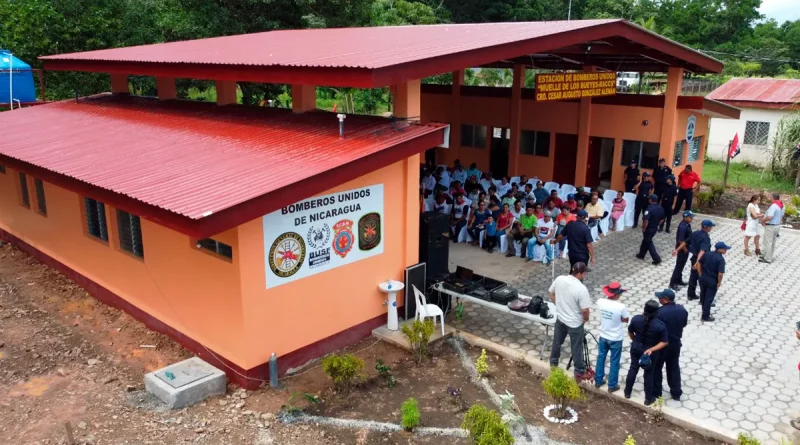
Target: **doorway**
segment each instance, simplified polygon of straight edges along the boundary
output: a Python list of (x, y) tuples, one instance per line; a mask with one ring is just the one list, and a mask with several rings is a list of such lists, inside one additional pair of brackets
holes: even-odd
[(584, 185), (596, 189), (604, 179), (610, 181), (613, 159), (614, 139), (597, 137), (590, 137), (588, 155), (588, 161), (585, 181)]
[(555, 150), (553, 168), (553, 181), (562, 184), (574, 184), (577, 158), (578, 139), (578, 135), (557, 133), (555, 139)]
[(510, 130), (506, 128), (500, 128), (494, 127), (492, 134), (492, 139), (490, 151), (490, 159), (489, 166), (494, 178), (499, 178), (508, 175), (510, 136)]

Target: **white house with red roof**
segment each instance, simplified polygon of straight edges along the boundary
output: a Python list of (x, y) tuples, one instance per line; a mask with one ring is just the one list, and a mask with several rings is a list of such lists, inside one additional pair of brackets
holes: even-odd
[(772, 157), (773, 143), (780, 122), (787, 114), (800, 109), (800, 79), (751, 78), (734, 78), (721, 86), (706, 97), (742, 109), (739, 120), (711, 118), (707, 154), (710, 159), (724, 160), (730, 142), (738, 132), (742, 152), (731, 162), (747, 162), (757, 165), (765, 165)]

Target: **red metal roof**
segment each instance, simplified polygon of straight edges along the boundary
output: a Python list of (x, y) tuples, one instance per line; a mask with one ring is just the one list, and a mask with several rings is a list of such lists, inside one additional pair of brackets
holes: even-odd
[[(0, 114), (0, 132), (4, 135), (0, 150), (0, 159), (6, 156), (195, 220), (200, 219), (264, 195), (290, 189), (296, 184), (314, 180), (324, 173), (431, 134), (437, 141), (416, 149), (416, 153), (442, 142), (444, 124), (409, 124), (376, 117), (348, 116), (345, 122), (345, 138), (339, 138), (338, 120), (334, 114), (323, 112), (296, 114), (284, 109), (233, 106), (221, 108), (214, 104), (104, 95), (83, 99), (79, 103), (67, 101)], [(315, 191), (307, 187), (297, 190), (300, 196), (287, 197), (282, 205), (313, 195)], [(339, 184), (326, 183), (320, 185), (321, 191)], [(349, 179), (359, 174), (350, 171)]]
[(767, 104), (794, 104), (800, 102), (800, 80), (763, 78), (733, 78), (709, 94), (708, 98), (728, 103), (733, 102), (740, 103), (745, 102), (753, 103), (751, 107), (759, 107), (758, 103)]
[[(106, 72), (283, 83), (313, 83), (321, 85), (383, 86), (405, 79), (417, 78), (532, 54), (615, 36), (631, 40), (645, 48), (632, 50), (651, 61), (654, 56), (664, 59), (665, 66), (688, 66), (692, 71), (719, 72), (723, 66), (719, 61), (622, 20), (613, 19), (537, 22), (430, 25), (358, 28), (286, 30), (57, 55), (42, 57), (47, 69)], [(652, 54), (650, 49), (656, 49), (660, 53)]]

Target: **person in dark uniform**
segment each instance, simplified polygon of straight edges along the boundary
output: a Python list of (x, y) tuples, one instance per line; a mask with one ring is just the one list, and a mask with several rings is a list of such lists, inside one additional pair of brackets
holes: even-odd
[(661, 304), (656, 317), (665, 324), (668, 334), (668, 345), (660, 353), (659, 359), (655, 364), (655, 371), (653, 380), (654, 388), (654, 395), (657, 399), (662, 396), (663, 369), (665, 364), (668, 383), (672, 399), (679, 401), (682, 395), (679, 359), (682, 345), (682, 337), (683, 329), (688, 325), (688, 312), (683, 306), (675, 303), (675, 293), (669, 289), (665, 289), (655, 294)]
[(669, 284), (669, 288), (675, 291), (679, 290), (678, 286), (684, 286), (687, 284), (682, 281), (682, 276), (683, 270), (688, 259), (689, 253), (687, 242), (692, 234), (692, 229), (691, 225), (694, 213), (688, 210), (683, 212), (683, 221), (679, 224), (676, 235), (676, 248), (672, 255), (677, 257), (676, 264)]
[(638, 192), (635, 200), (634, 213), (634, 219), (633, 228), (637, 228), (640, 214), (646, 211), (648, 207), (648, 201), (653, 189), (653, 184), (650, 180), (650, 176), (649, 172), (644, 172), (642, 176), (642, 181), (638, 187)]
[(716, 319), (710, 315), (710, 311), (717, 293), (721, 285), (725, 271), (725, 260), (723, 255), (730, 249), (730, 246), (721, 241), (715, 244), (713, 252), (709, 252), (705, 254), (700, 258), (695, 266), (700, 277), (700, 302), (702, 305), (702, 321), (707, 322), (712, 322)]
[(667, 182), (663, 186), (661, 193), (656, 193), (660, 200), (661, 207), (664, 209), (666, 217), (664, 222), (659, 226), (658, 233), (662, 232), (666, 227), (666, 233), (670, 233), (670, 228), (672, 216), (672, 207), (674, 199), (677, 194), (678, 190), (676, 185), (674, 176), (667, 177)]
[(649, 197), (649, 206), (644, 214), (642, 231), (643, 233), (643, 238), (637, 258), (644, 260), (645, 254), (649, 251), (654, 265), (658, 265), (662, 262), (654, 244), (653, 239), (657, 232), (659, 225), (664, 219), (664, 210), (657, 203), (658, 197), (654, 194)]
[(716, 224), (710, 220), (704, 220), (702, 223), (702, 229), (692, 233), (688, 240), (681, 244), (674, 253), (678, 252), (682, 247), (686, 247), (691, 255), (691, 267), (687, 293), (688, 300), (695, 300), (699, 299), (696, 292), (696, 289), (699, 276), (695, 267), (696, 263), (703, 255), (711, 250), (711, 243), (709, 233)]
[(568, 255), (571, 268), (575, 263), (595, 264), (596, 260), (593, 245), (593, 238), (590, 230), (587, 224), (588, 212), (580, 209), (577, 213), (577, 220), (568, 222), (557, 238), (557, 243), (566, 238), (568, 242)]
[[(657, 319), (658, 303), (654, 300), (649, 300), (645, 305), (643, 314), (637, 315), (633, 317), (628, 327), (629, 336), (632, 340), (630, 352), (631, 359), (624, 392), (625, 398), (630, 398), (639, 369), (644, 368), (644, 385), (645, 399), (644, 403), (647, 407), (656, 401), (654, 384), (653, 380), (655, 368), (654, 364), (659, 361), (660, 352), (668, 343), (668, 334), (667, 329), (663, 322)], [(649, 356), (649, 360), (641, 360), (644, 355)]]
[(629, 166), (624, 170), (625, 186), (625, 192), (635, 193), (635, 186), (639, 183), (640, 171), (638, 168), (638, 164), (636, 159), (632, 159)]
[[(672, 169), (666, 165), (666, 162), (664, 158), (660, 158), (658, 162), (658, 166), (654, 170), (653, 174), (654, 186), (654, 193), (659, 196), (659, 199), (661, 199), (663, 190), (667, 187), (667, 179), (673, 175)], [(674, 176), (672, 182), (675, 183)]]

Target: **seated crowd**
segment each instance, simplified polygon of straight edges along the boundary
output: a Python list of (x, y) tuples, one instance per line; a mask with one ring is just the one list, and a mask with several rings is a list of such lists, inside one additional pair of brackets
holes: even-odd
[(433, 207), (428, 209), (450, 215), (451, 241), (456, 242), (466, 234), (474, 246), (480, 245), (490, 253), (502, 246), (509, 258), (518, 255), (527, 261), (538, 261), (547, 264), (563, 251), (566, 243), (560, 236), (567, 223), (575, 220), (579, 212), (585, 212), (589, 228), (598, 226), (598, 236), (603, 235), (599, 222), (606, 216), (610, 217), (610, 229), (614, 231), (615, 223), (625, 214), (626, 202), (621, 191), (611, 203), (604, 203), (598, 191), (586, 192), (582, 186), (562, 200), (557, 190), (547, 191), (542, 181), (538, 180), (533, 185), (524, 174), (518, 182), (511, 182), (508, 177), (502, 177), (497, 183), (489, 172), (481, 173), (474, 163), (466, 170), (457, 159), (451, 172), (440, 166), (433, 169), (422, 169), (420, 191), (421, 211), (425, 210), (424, 199), (433, 197)]

